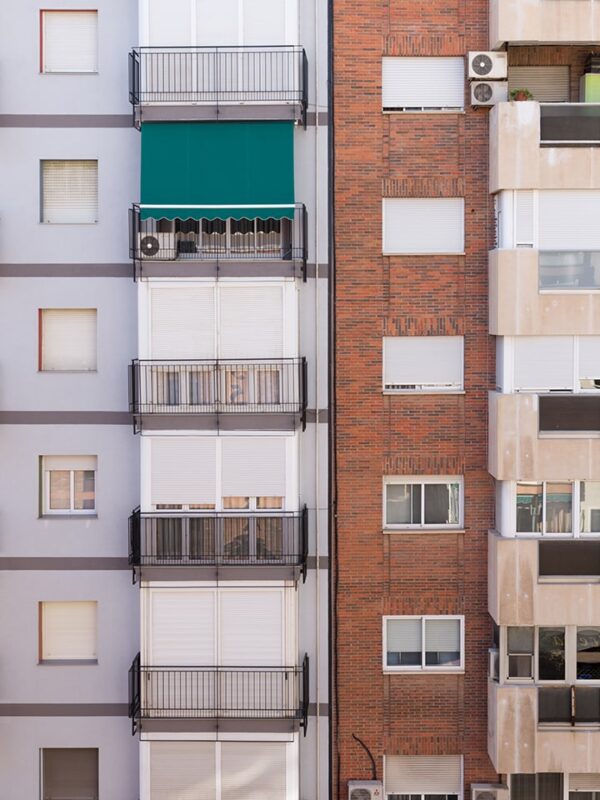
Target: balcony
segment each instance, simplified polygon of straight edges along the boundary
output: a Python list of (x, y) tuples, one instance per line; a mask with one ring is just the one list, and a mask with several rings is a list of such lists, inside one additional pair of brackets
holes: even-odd
[(307, 400), (306, 392), (307, 378), (306, 360), (302, 358), (284, 358), (280, 359), (235, 360), (192, 360), (179, 362), (163, 360), (133, 360), (130, 370), (130, 409), (133, 414), (136, 431), (144, 429), (212, 429), (216, 427), (235, 429), (293, 430), (299, 425), (305, 428)]
[[(134, 204), (130, 212), (130, 256), (134, 263), (135, 277), (152, 276), (156, 271), (157, 262), (168, 262), (169, 268), (156, 273), (164, 276), (194, 274), (193, 267), (199, 262), (216, 266), (228, 264), (237, 265), (236, 276), (251, 275), (251, 264), (263, 263), (281, 267), (289, 264), (288, 273), (293, 276), (297, 267), (305, 275), (307, 252), (307, 219), (305, 206), (301, 204), (286, 206), (281, 217), (281, 209), (272, 209), (280, 215), (267, 218), (248, 217), (221, 219), (213, 216), (217, 208), (190, 208), (190, 212), (200, 217), (187, 219), (157, 219), (145, 216), (146, 206)], [(255, 206), (247, 213), (256, 214)]]
[(218, 730), (240, 730), (240, 721), (253, 721), (243, 726), (243, 730), (294, 730), (302, 726), (306, 735), (309, 695), (309, 660), (306, 654), (300, 667), (245, 667), (143, 666), (138, 652), (129, 671), (129, 712), (134, 734), (138, 727), (144, 730), (214, 730), (218, 722)]
[(499, 49), (504, 43), (540, 45), (551, 44), (585, 44), (600, 40), (600, 23), (595, 0), (529, 0), (526, 4), (520, 0), (491, 0), (489, 13), (490, 49)]
[(515, 538), (503, 537), (491, 531), (488, 535), (488, 611), (498, 625), (554, 625), (558, 619), (565, 625), (594, 625), (600, 617), (600, 539)]
[(502, 685), (490, 680), (488, 686), (488, 752), (496, 771), (500, 773), (550, 772), (581, 773), (594, 771), (594, 765), (600, 764), (600, 687), (567, 686), (547, 687)]
[(600, 335), (600, 251), (539, 251), (528, 248), (492, 250), (489, 255), (489, 325), (491, 334), (499, 336), (532, 335)]
[(488, 470), (498, 480), (556, 480), (558, 464), (562, 475), (583, 480), (600, 480), (600, 394), (553, 393), (545, 395), (525, 393), (508, 394), (489, 392), (489, 435)]
[[(490, 193), (506, 189), (600, 189), (600, 160), (596, 149), (600, 144), (600, 105), (588, 103), (576, 104), (559, 103), (541, 104), (535, 101), (498, 103), (490, 112)], [(559, 4), (562, 0), (551, 0)], [(543, 0), (545, 6), (550, 0)]]
[(143, 121), (205, 120), (210, 119), (229, 120), (242, 119), (247, 120), (294, 119), (306, 124), (307, 96), (307, 61), (304, 49), (296, 46), (255, 47), (139, 47), (132, 50), (129, 56), (129, 94), (136, 123)]
[(148, 578), (172, 578), (174, 573), (188, 580), (190, 568), (210, 571), (225, 579), (230, 574), (234, 577), (244, 571), (246, 578), (287, 579), (300, 576), (306, 579), (308, 548), (308, 513), (305, 505), (300, 512), (267, 511), (259, 512), (183, 512), (142, 513), (137, 508), (129, 518), (129, 564)]

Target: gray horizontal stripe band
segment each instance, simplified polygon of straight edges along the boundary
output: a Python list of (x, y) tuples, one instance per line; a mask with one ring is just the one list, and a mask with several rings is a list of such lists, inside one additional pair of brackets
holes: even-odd
[(41, 424), (79, 424), (132, 425), (132, 415), (127, 412), (87, 411), (0, 411), (0, 424), (22, 424), (26, 425)]
[[(318, 717), (329, 717), (329, 704), (325, 703), (320, 703)], [(316, 703), (309, 703), (308, 708), (308, 716), (317, 716), (316, 711)]]
[[(328, 556), (319, 556), (319, 569), (323, 570), (327, 570), (329, 567), (329, 560)], [(316, 556), (307, 556), (307, 568), (311, 570), (315, 569), (317, 561)]]
[[(266, 579), (279, 578), (281, 572), (286, 579), (293, 576), (293, 568), (263, 567), (253, 565), (232, 567), (220, 566), (218, 570), (214, 567), (174, 566), (146, 566), (141, 568), (141, 579), (149, 581), (156, 580), (168, 580), (211, 579), (216, 576), (222, 579)], [(40, 556), (32, 557), (0, 557), (0, 571), (119, 571), (132, 569), (126, 557), (48, 557)], [(326, 570), (329, 566), (328, 556), (320, 556), (319, 561), (319, 569)], [(307, 560), (307, 569), (312, 570), (316, 569), (316, 556), (309, 556)], [(81, 521), (82, 517), (73, 516), (68, 519)]]
[(78, 263), (68, 264), (48, 264), (10, 263), (0, 264), (0, 277), (37, 277), (41, 278), (54, 277), (98, 277), (127, 278), (132, 281), (133, 275), (133, 265), (129, 263), (95, 264)]
[(35, 128), (131, 128), (133, 124), (132, 114), (115, 114), (109, 115), (87, 114), (1, 114), (0, 119), (0, 127)]
[[(319, 111), (318, 118), (318, 126), (328, 126), (328, 112), (324, 111)], [(307, 111), (307, 126), (314, 126), (316, 123), (316, 119), (317, 115), (315, 111)]]
[[(9, 424), (35, 425), (56, 424), (71, 425), (133, 425), (133, 416), (128, 412), (108, 411), (0, 411), (0, 425)], [(289, 419), (297, 415), (257, 414), (243, 414), (220, 414), (218, 428), (222, 430), (293, 430), (294, 422)], [(149, 433), (153, 430), (196, 430), (217, 429), (217, 424), (200, 420), (198, 416), (189, 415), (178, 420), (176, 415), (146, 415), (144, 419), (143, 429)], [(317, 410), (308, 408), (306, 415), (308, 424), (317, 422)], [(328, 420), (328, 411), (322, 408), (318, 413), (318, 422), (325, 425)], [(275, 418), (276, 426), (271, 418)], [(213, 415), (203, 415), (208, 418)]]
[(329, 418), (328, 409), (307, 409), (306, 413), (306, 417), (307, 423), (312, 423), (327, 424)]
[[(124, 557), (36, 557), (0, 557), (0, 571), (37, 570), (61, 571), (68, 570), (96, 570), (100, 571), (109, 570), (126, 570), (131, 569), (128, 563), (128, 559)], [(72, 517), (81, 521), (82, 517)]]
[(0, 716), (5, 717), (128, 717), (128, 705), (124, 703), (89, 703), (85, 704), (73, 703), (9, 703), (0, 705)]

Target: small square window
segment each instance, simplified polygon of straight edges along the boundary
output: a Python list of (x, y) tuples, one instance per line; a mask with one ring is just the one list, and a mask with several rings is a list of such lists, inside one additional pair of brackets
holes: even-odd
[(59, 309), (39, 309), (39, 371), (63, 371), (80, 372), (95, 371), (97, 367), (97, 309), (82, 309), (63, 308)]
[(40, 625), (40, 649), (39, 658), (41, 663), (60, 662), (74, 662), (97, 663), (97, 603), (93, 601), (51, 601), (39, 603)]
[(41, 460), (41, 465), (43, 489), (43, 515), (59, 514), (85, 515), (95, 514), (96, 508), (96, 482), (97, 460), (96, 456), (44, 456)]
[(454, 671), (463, 669), (463, 627), (464, 621), (463, 617), (440, 616), (436, 617), (384, 617), (384, 669), (413, 671), (418, 670), (445, 671)]
[(96, 10), (41, 10), (41, 25), (42, 29), (40, 71), (44, 73), (96, 73), (98, 69), (98, 14)]
[(41, 222), (51, 224), (92, 224), (98, 222), (98, 160), (41, 160)]
[(46, 800), (63, 800), (67, 798), (85, 798), (85, 800), (98, 800), (98, 748), (44, 748), (42, 752), (42, 797)]

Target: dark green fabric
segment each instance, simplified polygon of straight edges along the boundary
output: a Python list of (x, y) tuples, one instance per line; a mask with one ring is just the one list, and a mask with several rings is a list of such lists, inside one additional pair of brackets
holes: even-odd
[(142, 124), (141, 204), (175, 206), (182, 205), (227, 206), (221, 209), (158, 208), (141, 210), (141, 218), (236, 218), (293, 218), (293, 208), (258, 208), (242, 209), (238, 206), (274, 206), (294, 203), (293, 121), (265, 122), (151, 122)]

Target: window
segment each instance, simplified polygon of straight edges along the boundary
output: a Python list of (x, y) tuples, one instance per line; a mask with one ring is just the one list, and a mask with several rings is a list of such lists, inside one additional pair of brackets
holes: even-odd
[(386, 477), (384, 485), (384, 516), (386, 528), (422, 528), (459, 527), (462, 523), (462, 478), (416, 478)]
[(385, 671), (406, 670), (456, 671), (463, 669), (463, 617), (384, 617), (384, 667)]
[(96, 10), (43, 10), (41, 14), (42, 38), (40, 71), (44, 73), (95, 73), (98, 69), (97, 23), (98, 15)]
[(569, 776), (569, 800), (600, 800), (600, 773), (571, 773)]
[(463, 360), (464, 340), (463, 336), (402, 336), (402, 337), (383, 337), (383, 382), (385, 391), (454, 391), (463, 389)]
[(527, 681), (576, 683), (577, 682), (600, 681), (600, 627), (589, 626), (539, 627), (508, 626), (506, 630), (506, 647), (507, 651), (506, 672), (507, 679), (519, 682)]
[(458, 800), (462, 795), (462, 755), (410, 756), (385, 755), (384, 767), (386, 800)]
[(569, 84), (570, 84), (569, 66), (508, 66), (508, 86), (509, 92), (520, 88), (528, 89), (533, 94), (533, 99), (539, 102), (569, 102), (570, 98)]
[(538, 391), (559, 390), (579, 392), (597, 392), (600, 388), (600, 336), (555, 336), (535, 337), (524, 336), (514, 338), (514, 385), (516, 391)]
[(44, 800), (63, 800), (67, 798), (85, 798), (85, 800), (98, 800), (98, 749), (92, 748), (44, 748), (42, 752), (42, 796)]
[(534, 676), (534, 627), (508, 627), (507, 632), (508, 668), (508, 678), (524, 680), (525, 679), (533, 680)]
[(511, 800), (563, 800), (563, 773), (539, 773), (537, 774), (512, 774), (510, 777), (510, 794)]
[(515, 489), (514, 512), (516, 516), (515, 529), (517, 533), (549, 535), (566, 534), (573, 536), (584, 534), (600, 534), (600, 481), (542, 481), (540, 482), (518, 482)]
[(41, 222), (54, 224), (61, 223), (82, 224), (98, 222), (98, 160), (41, 160)]
[(383, 253), (388, 255), (401, 254), (461, 254), (464, 250), (464, 198), (384, 198), (382, 202), (383, 236)]
[(39, 371), (95, 371), (97, 367), (97, 309), (39, 309)]
[(464, 59), (460, 57), (384, 57), (382, 63), (383, 111), (459, 111), (463, 109), (465, 85), (464, 72)]
[(52, 601), (39, 603), (40, 627), (40, 662), (74, 662), (97, 663), (97, 650), (96, 646), (97, 632), (97, 603), (93, 601)]
[(538, 575), (541, 580), (551, 581), (557, 579), (561, 582), (569, 581), (596, 582), (600, 579), (600, 540), (596, 539), (575, 541), (558, 541), (551, 539), (539, 542), (538, 557)]
[(97, 458), (93, 456), (44, 456), (41, 460), (43, 479), (44, 514), (62, 514), (77, 515), (94, 514), (96, 509), (95, 496), (95, 481), (97, 466)]

